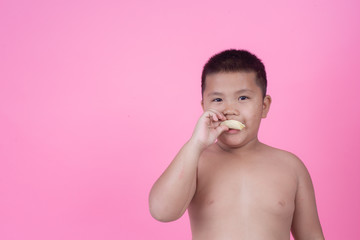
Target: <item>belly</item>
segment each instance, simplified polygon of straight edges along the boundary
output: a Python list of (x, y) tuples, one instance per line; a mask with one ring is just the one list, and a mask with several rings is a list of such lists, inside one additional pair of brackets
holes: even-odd
[(291, 223), (294, 210), (294, 203), (296, 188), (296, 182), (290, 177), (283, 173), (270, 176), (262, 175), (253, 174), (233, 175), (213, 175), (199, 181), (198, 189), (189, 207), (189, 214), (194, 239), (277, 239), (289, 239)]

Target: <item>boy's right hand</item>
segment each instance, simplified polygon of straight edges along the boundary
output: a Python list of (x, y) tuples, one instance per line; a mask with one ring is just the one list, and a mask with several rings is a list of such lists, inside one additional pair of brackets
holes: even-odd
[(203, 150), (209, 146), (209, 145), (213, 144), (220, 134), (230, 129), (226, 126), (222, 125), (219, 124), (227, 118), (221, 113), (213, 109), (207, 109), (202, 115), (199, 119), (197, 123), (194, 131), (190, 141), (193, 142), (199, 146)]

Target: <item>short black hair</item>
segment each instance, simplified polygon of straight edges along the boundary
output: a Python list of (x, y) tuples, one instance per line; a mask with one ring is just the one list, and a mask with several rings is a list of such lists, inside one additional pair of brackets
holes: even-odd
[(205, 65), (204, 65), (202, 73), (201, 89), (203, 94), (205, 90), (206, 84), (206, 76), (210, 74), (218, 73), (223, 72), (239, 72), (243, 71), (248, 72), (256, 72), (256, 82), (261, 89), (264, 97), (266, 96), (267, 86), (267, 81), (265, 67), (261, 60), (251, 53), (245, 50), (230, 49), (221, 52), (211, 57)]

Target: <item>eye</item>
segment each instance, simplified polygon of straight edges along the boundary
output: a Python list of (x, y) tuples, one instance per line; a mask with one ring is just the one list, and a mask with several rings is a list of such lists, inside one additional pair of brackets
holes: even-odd
[(248, 99), (248, 97), (244, 96), (240, 96), (239, 99), (241, 101)]
[(215, 102), (221, 102), (223, 100), (220, 98), (216, 98), (211, 101)]

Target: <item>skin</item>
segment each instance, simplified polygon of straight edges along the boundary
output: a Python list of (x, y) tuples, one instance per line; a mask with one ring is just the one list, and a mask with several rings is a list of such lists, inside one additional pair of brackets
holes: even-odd
[[(299, 158), (288, 152), (267, 146), (258, 140), (258, 132), (261, 120), (267, 116), (271, 103), (271, 97), (267, 95), (263, 98), (261, 88), (256, 84), (254, 72), (231, 72), (211, 74), (206, 77), (206, 88), (203, 95), (202, 105), (204, 112), (198, 121), (191, 138), (182, 148), (174, 159), (152, 187), (149, 198), (150, 212), (155, 219), (165, 222), (173, 221), (181, 217), (187, 209), (189, 213), (193, 240), (228, 240), (235, 239), (248, 240), (253, 239), (288, 240), (291, 232), (296, 240), (307, 240), (324, 239), (317, 212), (314, 191), (310, 176), (306, 168)], [(220, 122), (228, 119), (235, 119), (247, 125), (242, 131), (230, 130), (225, 126), (220, 126)]]

